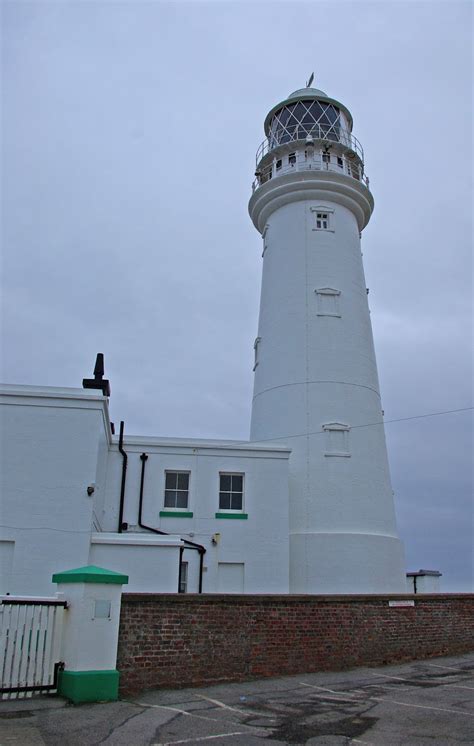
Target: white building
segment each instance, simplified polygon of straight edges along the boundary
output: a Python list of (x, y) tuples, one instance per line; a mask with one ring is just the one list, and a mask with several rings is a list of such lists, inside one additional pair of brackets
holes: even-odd
[(109, 384), (103, 378), (103, 361), (99, 356), (94, 378), (83, 381), (83, 390), (5, 385), (2, 390), (3, 417), (0, 558), (0, 593), (33, 594), (50, 592), (52, 573), (87, 564), (104, 566), (131, 576), (128, 590), (153, 592), (344, 593), (404, 592), (406, 586), (402, 546), (397, 536), (372, 335), (360, 246), (360, 234), (372, 215), (373, 200), (365, 174), (362, 148), (352, 133), (352, 118), (345, 106), (318, 90), (306, 87), (273, 108), (265, 120), (266, 139), (257, 154), (257, 172), (248, 210), (263, 239), (263, 276), (258, 337), (255, 342), (255, 381), (250, 442), (131, 437), (113, 434), (108, 412)]

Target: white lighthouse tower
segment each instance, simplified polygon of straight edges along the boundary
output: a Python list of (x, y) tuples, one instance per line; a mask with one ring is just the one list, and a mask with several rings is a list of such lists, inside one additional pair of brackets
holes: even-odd
[(386, 448), (380, 393), (360, 244), (361, 233), (373, 211), (373, 199), (365, 172), (362, 146), (352, 134), (352, 116), (346, 107), (320, 90), (308, 87), (294, 92), (270, 111), (264, 123), (266, 138), (257, 153), (257, 169), (248, 211), (263, 240), (263, 270), (258, 334), (255, 344), (255, 377), (250, 440), (284, 439), (292, 449), (290, 464), (290, 587), (291, 593), (399, 593), (405, 591), (404, 554), (397, 532)]

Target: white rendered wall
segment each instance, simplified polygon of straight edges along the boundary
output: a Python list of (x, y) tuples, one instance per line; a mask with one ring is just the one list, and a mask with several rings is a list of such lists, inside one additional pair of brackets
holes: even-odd
[[(360, 246), (361, 210), (351, 208), (344, 191), (348, 177), (328, 177), (320, 174), (278, 178), (256, 191), (250, 205), (251, 214), (260, 231), (266, 226), (259, 325), (258, 364), (256, 368), (251, 429), (252, 442), (283, 437), (292, 449), (290, 461), (290, 591), (298, 593), (355, 593), (400, 592), (405, 588), (403, 549), (397, 534), (383, 425), (364, 426), (382, 421), (381, 402)], [(320, 315), (317, 290), (330, 289), (337, 292), (336, 315)], [(330, 422), (349, 426), (342, 449), (330, 445), (330, 434), (322, 429)], [(316, 230), (315, 208), (330, 213), (330, 231)], [(278, 197), (267, 197), (264, 208), (258, 205), (272, 189)]]
[[(218, 563), (244, 563), (244, 593), (287, 593), (289, 586), (288, 492), (288, 448), (276, 445), (261, 446), (238, 442), (234, 445), (224, 441), (214, 441), (127, 437), (124, 444), (128, 457), (128, 463), (124, 510), (124, 521), (129, 524), (128, 536), (140, 530), (138, 523), (139, 497), (141, 470), (140, 453), (147, 453), (144, 485), (142, 522), (149, 526), (186, 538), (205, 547), (203, 582), (203, 593), (218, 592)], [(219, 512), (219, 472), (244, 473), (244, 503), (242, 512), (248, 514), (246, 519), (216, 519), (215, 514)], [(190, 471), (188, 511), (192, 513), (192, 517), (173, 517), (159, 516), (164, 507), (165, 470)], [(122, 459), (117, 449), (111, 451), (108, 472), (106, 510), (103, 523), (106, 530), (115, 531), (117, 525)], [(199, 553), (186, 547), (182, 559), (188, 563), (188, 592), (197, 592), (199, 577)], [(214, 534), (221, 534), (216, 545), (211, 541)]]
[[(1, 467), (0, 593), (48, 595), (56, 588), (51, 581), (52, 574), (92, 563), (130, 575), (129, 592), (177, 592), (180, 536), (205, 546), (203, 592), (217, 592), (219, 563), (244, 563), (244, 592), (288, 592), (288, 449), (283, 446), (262, 446), (236, 442), (145, 438), (129, 438), (124, 444), (129, 455), (123, 519), (129, 523), (129, 531), (117, 534), (122, 464), (116, 437), (112, 443), (106, 400), (102, 395), (74, 389), (4, 386), (3, 392)], [(165, 469), (190, 471), (189, 510), (193, 517), (163, 517)], [(219, 471), (244, 473), (244, 507), (247, 519), (219, 519)], [(164, 538), (138, 527), (140, 476), (142, 451), (147, 453), (142, 523), (172, 535)], [(199, 591), (199, 552), (186, 547), (182, 559), (188, 563), (188, 592)], [(92, 496), (87, 494), (87, 486), (94, 486)], [(214, 545), (213, 534), (221, 534)]]
[(91, 538), (91, 544), (88, 564), (94, 565), (129, 575), (129, 581), (123, 590), (128, 593), (148, 593), (152, 592), (169, 593), (176, 593), (178, 588), (179, 552), (182, 542), (177, 536), (161, 537), (150, 534), (134, 534), (124, 533), (120, 534), (94, 533)]
[(103, 493), (105, 486), (105, 465), (98, 462), (107, 455), (99, 446), (101, 439), (106, 437), (106, 404), (104, 397), (85, 393), (81, 390), (6, 386), (2, 388), (1, 443), (1, 539), (9, 544), (10, 567), (0, 567), (0, 592), (33, 595), (50, 594), (55, 588), (50, 579), (53, 573), (85, 565), (88, 560), (93, 504), (86, 487), (94, 482)]

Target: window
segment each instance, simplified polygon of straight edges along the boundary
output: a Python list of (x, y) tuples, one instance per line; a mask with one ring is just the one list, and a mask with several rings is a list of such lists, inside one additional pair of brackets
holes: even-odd
[(183, 562), (182, 560), (181, 564), (180, 571), (179, 593), (187, 593), (188, 575), (188, 562)]
[(288, 157), (289, 166), (290, 165), (295, 165), (296, 163), (296, 153), (290, 153)]
[(242, 511), (243, 507), (243, 488), (244, 474), (227, 473), (220, 473), (219, 502), (219, 510), (225, 510)]
[(349, 451), (349, 436), (350, 426), (346, 424), (334, 422), (334, 423), (323, 424), (322, 428), (326, 435), (326, 450), (324, 454), (327, 457), (350, 457), (351, 455)]
[(172, 509), (182, 509), (186, 510), (188, 506), (189, 482), (190, 473), (183, 471), (165, 471), (165, 486), (164, 507)]
[(334, 288), (324, 287), (315, 289), (317, 301), (317, 316), (330, 316), (339, 317), (341, 316), (339, 304), (339, 298), (341, 294), (341, 291)]
[(319, 206), (311, 207), (311, 212), (313, 212), (315, 221), (314, 225), (313, 230), (321, 230), (334, 232), (333, 221), (334, 214), (334, 210), (322, 205)]
[(337, 159), (337, 163), (338, 167), (343, 168), (343, 160), (342, 158), (338, 156)]
[(277, 171), (281, 170), (282, 166), (282, 161), (283, 160), (280, 159), (276, 160), (276, 171)]
[(258, 353), (259, 349), (259, 345), (261, 341), (261, 337), (257, 337), (255, 340), (254, 345), (254, 363), (253, 370), (254, 372), (259, 363), (259, 357)]
[(264, 228), (262, 233), (263, 245), (262, 258), (264, 255), (268, 245), (267, 242), (267, 234), (269, 226), (267, 223)]
[(329, 164), (330, 162), (330, 153), (326, 152), (323, 152), (322, 157), (323, 163)]
[(316, 226), (318, 229), (327, 230), (329, 226), (329, 217), (328, 213), (316, 213)]

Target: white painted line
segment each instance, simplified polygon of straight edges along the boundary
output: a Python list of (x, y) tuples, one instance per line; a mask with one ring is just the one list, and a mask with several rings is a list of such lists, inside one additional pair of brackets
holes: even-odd
[(385, 698), (373, 697), (368, 698), (381, 702), (388, 702), (397, 704), (401, 706), (430, 710), (454, 714), (459, 714), (474, 717), (474, 713), (472, 713), (460, 710), (451, 709), (434, 707), (435, 706), (420, 705), (402, 702), (395, 700)]
[(428, 663), (424, 661), (419, 661), (424, 664), (428, 666), (440, 668), (453, 670), (466, 673), (472, 673), (472, 671), (466, 671), (466, 669), (458, 668), (450, 666), (442, 665), (438, 664)]
[(351, 695), (347, 696), (342, 695), (341, 696), (339, 692), (323, 687), (309, 684), (305, 682), (300, 682), (299, 681), (300, 685), (308, 687), (313, 689), (320, 690), (336, 695), (331, 697), (326, 695), (325, 698), (337, 701), (348, 701), (357, 702), (358, 700), (354, 700)]
[[(410, 683), (414, 686), (417, 686), (417, 682), (412, 679), (405, 678), (391, 675), (383, 674), (378, 674), (370, 672), (372, 676), (380, 677), (399, 680), (404, 681)], [(456, 684), (449, 682), (441, 682), (441, 683), (433, 681), (434, 682), (425, 682), (428, 683), (432, 683), (438, 686), (448, 686), (452, 688), (456, 688), (472, 690), (474, 691), (474, 687), (472, 687)]]
[[(257, 734), (263, 734), (268, 735), (268, 731), (254, 726), (244, 726), (248, 730), (237, 733), (221, 734), (218, 736), (209, 736), (170, 742), (153, 744), (153, 746), (171, 746), (171, 744), (176, 744), (207, 740), (220, 737), (228, 737), (234, 735), (244, 735), (251, 731)], [(214, 723), (218, 723), (222, 724), (222, 721), (217, 719), (197, 714), (193, 711), (187, 711), (176, 707), (146, 703), (142, 702), (134, 701), (134, 704), (147, 708), (151, 708), (162, 709), (181, 714), (187, 716), (205, 720)]]
[[(474, 713), (472, 713), (460, 710), (441, 708), (425, 705), (419, 705), (397, 701), (392, 699), (370, 696), (372, 695), (363, 694), (366, 700), (371, 701), (388, 702), (407, 707), (431, 710), (455, 714), (459, 714), (474, 717)], [(323, 687), (307, 684), (304, 682), (300, 682), (302, 685), (310, 687), (314, 689), (318, 689), (331, 692), (334, 691)], [(361, 700), (352, 699), (348, 698), (340, 698), (344, 701), (360, 702)], [(325, 696), (322, 693), (321, 696)]]
[(187, 711), (176, 707), (145, 703), (141, 702), (135, 701), (135, 705), (136, 704), (143, 707), (150, 708), (162, 709), (181, 714), (187, 716), (193, 717), (201, 719), (215, 723), (220, 721), (213, 718), (202, 715), (197, 714), (192, 711)]
[(247, 714), (240, 709), (227, 705), (221, 701), (204, 696), (205, 695), (196, 694), (196, 696), (217, 706), (224, 709), (236, 712), (240, 714)]
[(225, 733), (214, 735), (178, 740), (167, 742), (161, 742), (153, 744), (153, 746), (173, 746), (176, 744), (182, 744), (200, 742), (208, 741), (213, 739), (222, 738), (226, 738), (241, 735), (246, 735), (247, 731), (242, 732)]

